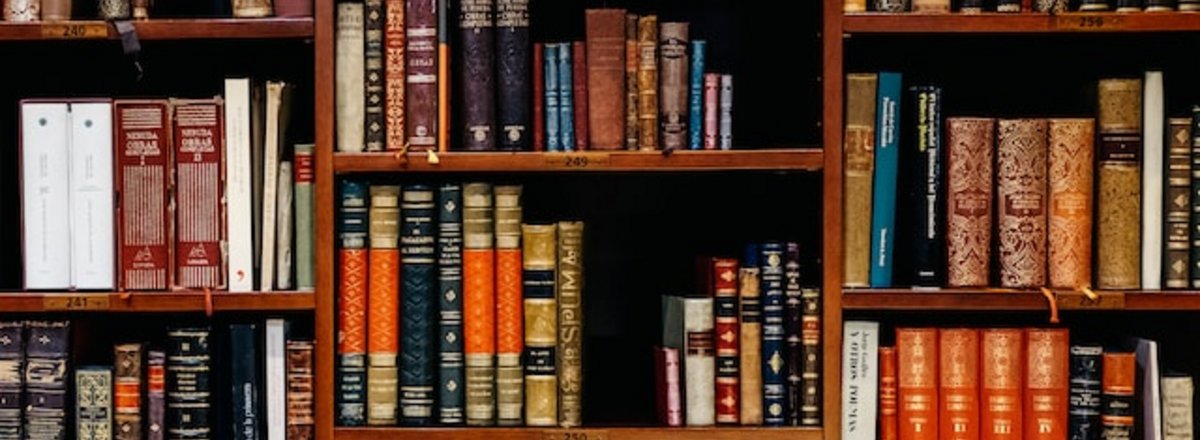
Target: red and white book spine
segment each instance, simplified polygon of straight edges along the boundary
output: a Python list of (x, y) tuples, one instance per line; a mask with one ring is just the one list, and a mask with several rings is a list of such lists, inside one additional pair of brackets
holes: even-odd
[(718, 148), (719, 125), (719, 96), (720, 74), (710, 73), (704, 74), (704, 89), (703, 93), (704, 99), (703, 109), (704, 113), (703, 142), (703, 149), (708, 150), (714, 150)]
[(119, 100), (114, 102), (115, 148), (117, 161), (116, 174), (118, 197), (118, 243), (120, 288), (127, 290), (165, 290), (171, 283), (172, 267), (170, 239), (172, 234), (168, 203), (171, 155), (170, 108), (167, 100)]
[(223, 101), (219, 98), (205, 100), (181, 100), (172, 102), (174, 115), (175, 175), (176, 239), (175, 243), (177, 286), (187, 288), (219, 288), (224, 286), (223, 273), (224, 267), (221, 249), (224, 227), (224, 178), (221, 168), (224, 150), (223, 115)]
[(677, 427), (683, 425), (682, 397), (680, 382), (680, 361), (678, 349), (665, 347), (656, 347), (654, 355), (656, 366), (656, 405), (660, 422), (664, 425)]

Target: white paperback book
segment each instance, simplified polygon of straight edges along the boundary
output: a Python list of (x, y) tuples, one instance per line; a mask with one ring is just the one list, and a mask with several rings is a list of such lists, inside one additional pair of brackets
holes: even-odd
[(842, 355), (841, 434), (842, 440), (875, 440), (878, 397), (878, 356), (879, 326), (878, 322), (854, 321), (844, 322)]
[(113, 290), (115, 283), (114, 266), (115, 245), (114, 232), (112, 106), (111, 102), (80, 102), (70, 104), (69, 120), (70, 128), (69, 150), (70, 222), (71, 259), (70, 263), (72, 288), (88, 290)]
[(280, 113), (284, 83), (277, 81), (268, 81), (266, 96), (266, 115), (263, 169), (263, 190), (261, 258), (260, 265), (261, 275), (260, 291), (272, 291), (275, 286), (275, 269), (277, 200), (280, 130)]
[(1143, 117), (1143, 136), (1142, 193), (1141, 201), (1142, 211), (1142, 248), (1141, 281), (1143, 290), (1160, 290), (1162, 286), (1162, 264), (1163, 252), (1162, 229), (1163, 200), (1164, 134), (1164, 101), (1163, 76), (1161, 71), (1146, 71), (1144, 80)]
[(286, 440), (286, 340), (287, 326), (284, 319), (273, 318), (266, 320), (265, 331), (265, 357), (266, 403), (267, 411), (266, 420), (266, 440)]
[(251, 84), (248, 78), (231, 78), (225, 80), (225, 119), (226, 153), (225, 157), (226, 193), (226, 213), (227, 281), (229, 292), (250, 292), (254, 290), (254, 267), (252, 195), (251, 142)]
[(1136, 338), (1132, 341), (1136, 344), (1135, 356), (1141, 382), (1138, 387), (1139, 393), (1142, 398), (1142, 427), (1141, 440), (1162, 440), (1162, 402), (1160, 388), (1160, 375), (1158, 348), (1157, 342), (1149, 339)]
[(293, 233), (293, 168), (291, 162), (285, 161), (280, 163), (278, 172), (277, 205), (278, 209), (276, 239), (276, 286), (282, 290), (292, 289)]
[(69, 105), (64, 102), (22, 102), (21, 107), (21, 168), (24, 281), (26, 289), (68, 289), (71, 281), (70, 258), (69, 176)]

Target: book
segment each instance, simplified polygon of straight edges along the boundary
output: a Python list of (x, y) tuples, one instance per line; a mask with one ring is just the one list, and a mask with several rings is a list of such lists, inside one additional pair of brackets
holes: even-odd
[(116, 157), (115, 183), (119, 204), (117, 208), (118, 251), (120, 288), (127, 290), (165, 290), (171, 283), (173, 266), (169, 241), (173, 231), (168, 212), (168, 195), (172, 189), (169, 168), (171, 161), (170, 107), (166, 100), (118, 100), (113, 103)]
[(879, 432), (878, 440), (898, 440), (898, 417), (897, 358), (895, 347), (880, 347), (878, 353), (878, 369), (879, 381), (878, 390), (879, 400), (878, 404)]
[(690, 45), (690, 61), (688, 103), (688, 148), (692, 150), (698, 150), (703, 148), (704, 85), (705, 55), (707, 42), (703, 40), (691, 40)]
[(560, 221), (558, 225), (558, 236), (557, 257), (558, 265), (557, 278), (558, 322), (559, 330), (556, 351), (559, 376), (558, 384), (559, 388), (559, 427), (576, 427), (582, 423), (583, 403), (582, 399), (583, 379), (583, 354), (582, 341), (584, 324), (582, 309), (585, 282), (584, 273), (584, 223), (580, 221)]
[(365, 123), (366, 119), (365, 100), (365, 23), (363, 3), (338, 3), (337, 8), (335, 35), (335, 95), (336, 148), (337, 152), (361, 152), (365, 150)]
[(185, 327), (170, 329), (167, 334), (168, 342), (166, 353), (166, 437), (174, 439), (183, 438), (211, 438), (213, 431), (211, 413), (212, 397), (210, 337), (212, 331), (207, 327)]
[(497, 423), (502, 426), (517, 426), (522, 424), (524, 396), (522, 357), (524, 337), (523, 323), (522, 270), (523, 264), (521, 242), (522, 207), (521, 198), (522, 187), (518, 185), (496, 185), (494, 189), (495, 212), (496, 268), (495, 284), (496, 296), (496, 373)]
[(279, 164), (277, 180), (277, 211), (275, 227), (275, 259), (275, 287), (280, 290), (291, 290), (294, 286), (293, 278), (294, 228), (293, 206), (294, 198), (293, 166), (291, 161), (284, 161)]
[(895, 337), (898, 357), (899, 439), (906, 440), (938, 439), (940, 430), (939, 415), (941, 405), (938, 394), (939, 364), (938, 328), (906, 328), (902, 327), (896, 329)]
[(562, 151), (563, 147), (559, 135), (560, 130), (559, 123), (560, 112), (559, 83), (559, 77), (558, 73), (559, 65), (558, 61), (559, 43), (546, 43), (543, 50), (544, 56), (543, 70), (544, 74), (544, 101), (545, 151)]
[(66, 439), (67, 422), (66, 417), (67, 379), (70, 369), (70, 321), (28, 321), (25, 344), (26, 356), (23, 372), (25, 382), (22, 399), (24, 403), (24, 426), (22, 438), (33, 440)]
[(910, 217), (912, 263), (909, 275), (914, 286), (943, 286), (945, 276), (945, 227), (946, 180), (943, 170), (946, 152), (942, 120), (942, 90), (939, 86), (910, 86), (908, 90), (913, 102), (910, 106), (910, 119), (913, 129), (900, 139), (908, 139), (909, 143), (900, 154), (909, 156), (901, 158), (911, 175), (907, 185), (909, 192), (906, 204), (913, 207)]
[(712, 426), (715, 422), (715, 402), (712, 384), (715, 378), (715, 360), (713, 354), (713, 298), (691, 298), (675, 296), (663, 296), (663, 321), (662, 343), (664, 347), (677, 350), (681, 358), (679, 380), (684, 420), (686, 426)]
[(1027, 354), (1025, 368), (1024, 417), (1025, 439), (1066, 439), (1068, 426), (1069, 354), (1069, 337), (1067, 329), (1038, 329), (1032, 328), (1025, 331)]
[(1200, 105), (1192, 107), (1191, 120), (1191, 179), (1191, 203), (1189, 225), (1191, 236), (1189, 257), (1191, 261), (1189, 272), (1190, 287), (1195, 288), (1200, 288)]
[(871, 214), (871, 241), (870, 286), (876, 288), (891, 287), (892, 281), (896, 235), (895, 230), (896, 192), (899, 155), (901, 74), (892, 72), (879, 72), (878, 77), (878, 85), (876, 106), (874, 168)]
[(995, 120), (979, 118), (947, 118), (947, 230), (946, 234), (947, 258), (947, 285), (953, 287), (976, 287), (989, 285), (993, 191), (993, 153)]
[(25, 339), (26, 325), (24, 321), (0, 321), (0, 439), (7, 440), (21, 440), (23, 406), (21, 401), (24, 381)]
[(529, 426), (555, 426), (557, 422), (558, 406), (557, 373), (555, 353), (558, 338), (556, 291), (557, 243), (557, 226), (553, 224), (524, 224), (522, 228), (523, 261), (522, 286), (525, 325), (524, 344), (524, 370), (525, 424)]
[(759, 258), (758, 245), (749, 243), (745, 248), (743, 257), (738, 268), (739, 338), (738, 346), (739, 364), (739, 415), (741, 425), (760, 425), (763, 420), (762, 405), (763, 401), (762, 370), (756, 366), (762, 365), (762, 319)]
[(800, 426), (802, 401), (804, 393), (803, 372), (805, 365), (802, 340), (805, 325), (804, 320), (804, 311), (803, 290), (801, 282), (801, 270), (799, 258), (799, 243), (787, 241), (785, 251), (785, 282), (784, 286), (785, 304), (784, 312), (786, 383), (786, 426)]
[(573, 61), (571, 65), (573, 106), (572, 121), (574, 129), (574, 144), (575, 150), (583, 151), (588, 149), (590, 136), (589, 131), (589, 110), (587, 76), (588, 71), (587, 62), (587, 49), (585, 43), (580, 41), (570, 43)]
[(259, 410), (262, 401), (260, 397), (259, 363), (258, 324), (234, 324), (229, 327), (230, 391), (232, 404), (230, 410), (233, 438), (237, 440), (256, 440), (262, 437), (262, 427)]
[(406, 129), (406, 99), (407, 73), (406, 57), (408, 41), (406, 37), (407, 27), (406, 21), (416, 6), (406, 9), (405, 0), (382, 0), (381, 4), (382, 24), (382, 41), (381, 54), (382, 72), (377, 71), (382, 77), (383, 89), (380, 96), (382, 108), (383, 149), (391, 151), (402, 149), (408, 141)]
[(1134, 353), (1124, 353), (1106, 352), (1103, 356), (1101, 423), (1102, 431), (1101, 438), (1108, 440), (1117, 439), (1134, 439), (1134, 432), (1136, 408), (1135, 395), (1136, 362)]
[(640, 16), (636, 13), (628, 12), (625, 17), (624, 37), (625, 41), (625, 95), (624, 120), (625, 133), (624, 149), (637, 150), (639, 139), (639, 91), (638, 78), (639, 66), (641, 61), (638, 34)]
[(877, 74), (847, 74), (846, 79), (846, 119), (844, 131), (843, 201), (843, 284), (847, 287), (868, 287), (871, 264), (871, 237), (872, 179), (874, 172), (874, 159), (875, 141)]
[(1094, 150), (1094, 121), (1090, 119), (1049, 119), (1048, 184), (1048, 236), (1048, 277), (1050, 286), (1062, 288), (1077, 288), (1090, 285), (1092, 264), (1092, 202)]
[(801, 397), (800, 426), (820, 426), (822, 422), (822, 396), (823, 390), (822, 374), (824, 358), (821, 341), (822, 337), (822, 302), (820, 289), (816, 287), (803, 287), (801, 295), (802, 309), (801, 350), (802, 354), (801, 383), (802, 393)]
[(437, 151), (449, 151), (451, 117), (450, 86), (451, 88), (450, 60), (451, 2), (447, 0), (436, 0), (437, 10), (437, 76), (437, 111), (436, 127), (442, 127), (435, 130), (436, 134)]
[(658, 95), (659, 83), (658, 58), (659, 27), (657, 15), (648, 14), (638, 17), (637, 32), (638, 62), (637, 73), (637, 83), (638, 103), (637, 107), (638, 121), (638, 135), (637, 148), (641, 150), (659, 150), (659, 120), (659, 99)]
[(1141, 257), (1141, 289), (1146, 290), (1158, 290), (1162, 289), (1163, 239), (1163, 227), (1164, 143), (1165, 135), (1163, 76), (1162, 71), (1146, 71), (1143, 84), (1142, 114), (1143, 120), (1142, 182)]
[(1137, 366), (1140, 392), (1139, 396), (1142, 400), (1140, 407), (1141, 411), (1140, 438), (1149, 440), (1162, 438), (1162, 406), (1160, 382), (1161, 377), (1158, 345), (1157, 341), (1141, 338), (1132, 338), (1127, 342), (1135, 348), (1135, 359)]
[(532, 151), (546, 151), (546, 113), (545, 109), (546, 95), (545, 85), (546, 45), (542, 42), (534, 42), (533, 47), (532, 58), (533, 62), (532, 75), (532, 98), (533, 102), (531, 127), (532, 131)]
[(1170, 118), (1168, 132), (1169, 147), (1168, 176), (1166, 194), (1166, 223), (1165, 227), (1166, 249), (1166, 258), (1164, 264), (1164, 287), (1171, 289), (1185, 289), (1190, 285), (1191, 251), (1190, 221), (1192, 208), (1191, 194), (1192, 178), (1191, 149), (1191, 118)]
[(463, 267), (464, 296), (463, 300), (464, 320), (466, 398), (466, 424), (474, 426), (485, 426), (494, 425), (496, 420), (495, 369), (495, 269), (493, 189), (489, 183), (468, 183), (463, 188), (463, 211), (464, 234)]
[(722, 150), (730, 150), (733, 146), (733, 121), (732, 117), (733, 99), (733, 75), (723, 74), (720, 77), (719, 104), (719, 137), (718, 147)]
[(314, 247), (315, 233), (313, 221), (314, 217), (314, 180), (315, 173), (313, 161), (315, 144), (296, 144), (293, 150), (294, 174), (294, 217), (293, 221), (295, 226), (295, 263), (296, 289), (313, 291), (315, 287), (315, 260)]
[(288, 329), (287, 323), (284, 319), (270, 318), (265, 321), (263, 350), (264, 354), (264, 403), (266, 410), (264, 426), (267, 440), (284, 440), (286, 436), (287, 407), (286, 402), (287, 391), (286, 344)]
[(222, 252), (224, 213), (222, 159), (224, 152), (222, 125), (222, 102), (220, 98), (208, 100), (173, 100), (173, 138), (175, 186), (174, 201), (177, 230), (174, 237), (176, 284), (186, 288), (217, 288), (223, 286), (223, 265)]
[(264, 173), (265, 168), (266, 136), (266, 82), (258, 82), (251, 85), (250, 118), (250, 176), (251, 194), (252, 236), (252, 262), (256, 277), (251, 283), (255, 286), (259, 286), (262, 273), (261, 265), (263, 226), (263, 209), (265, 205), (264, 191), (267, 183)]
[(777, 242), (761, 243), (759, 259), (762, 313), (761, 360), (763, 397), (764, 426), (783, 426), (786, 422), (786, 371), (784, 289), (784, 244)]
[(1101, 381), (1103, 348), (1098, 345), (1071, 345), (1070, 350), (1070, 361), (1068, 423), (1068, 438), (1075, 440), (1100, 440)]
[[(460, 31), (458, 42), (459, 58), (462, 63), (459, 80), (461, 89), (462, 141), (466, 150), (495, 150), (495, 90), (494, 73), (495, 69), (494, 32), (494, 15), (496, 0), (465, 0), (458, 3), (458, 23)], [(565, 86), (570, 87), (568, 81)]]
[(529, 0), (496, 0), (496, 23), (497, 71), (496, 75), (497, 87), (497, 122), (499, 149), (518, 151), (530, 149), (530, 101), (531, 85), (529, 81), (531, 67), (530, 60), (530, 25)]
[(662, 148), (667, 150), (684, 149), (687, 145), (688, 72), (689, 62), (688, 23), (663, 21), (659, 26), (658, 42), (659, 46), (659, 114), (658, 118), (661, 132)]
[(404, 136), (409, 148), (416, 151), (437, 149), (439, 136), (449, 127), (437, 121), (443, 105), (439, 102), (439, 88), (448, 83), (448, 78), (439, 78), (440, 68), (448, 68), (438, 55), (439, 20), (446, 20), (445, 13), (439, 6), (440, 2), (429, 0), (404, 0), (403, 27), (404, 41), (402, 57), (404, 76), (403, 86), (404, 100)]
[(571, 42), (558, 43), (559, 47), (557, 52), (558, 96), (558, 105), (559, 143), (563, 151), (574, 151), (578, 149), (576, 142), (575, 109), (574, 76), (574, 65), (573, 48)]
[(114, 412), (113, 438), (120, 440), (141, 440), (143, 429), (141, 391), (143, 380), (143, 345), (138, 343), (127, 343), (114, 345), (113, 380), (113, 390)]
[(463, 340), (463, 273), (462, 269), (463, 253), (463, 210), (462, 187), (458, 184), (443, 184), (438, 187), (437, 200), (438, 205), (437, 224), (438, 316), (438, 368), (437, 421), (448, 425), (461, 424), (465, 421), (465, 410)]
[[(77, 434), (75, 438), (79, 440), (108, 440), (112, 438), (112, 416), (113, 412), (112, 383), (112, 372), (109, 367), (93, 366), (85, 366), (75, 370), (75, 422)], [(39, 432), (30, 432), (29, 437), (38, 437)]]
[(718, 146), (719, 128), (719, 102), (720, 74), (712, 73), (705, 73), (703, 79), (704, 83), (703, 126), (703, 149), (708, 150), (716, 150)]
[(1194, 438), (1193, 431), (1194, 385), (1191, 376), (1170, 376), (1161, 378), (1163, 418), (1162, 428), (1163, 440), (1190, 440)]
[(1099, 135), (1096, 208), (1097, 212), (1096, 263), (1096, 287), (1103, 289), (1125, 289), (1138, 288), (1142, 285), (1140, 277), (1141, 271), (1141, 176), (1140, 171), (1142, 115), (1142, 82), (1138, 79), (1102, 79), (1098, 86), (1098, 112), (1097, 123)]
[(624, 9), (607, 8), (603, 9), (589, 9), (585, 11), (585, 26), (587, 57), (586, 85), (588, 106), (589, 146), (594, 150), (619, 150), (624, 148), (627, 141), (626, 113), (629, 104), (626, 92), (626, 82), (630, 64), (626, 58), (628, 54), (626, 19), (627, 15)]
[(1046, 229), (1047, 143), (1047, 121), (1043, 119), (1000, 119), (997, 124), (996, 170), (997, 224), (997, 237), (1001, 286), (1013, 288), (1029, 288), (1046, 285), (1047, 236)]
[(435, 214), (436, 204), (433, 187), (415, 184), (403, 187), (400, 209), (400, 240), (402, 295), (400, 334), (403, 338), (401, 343), (399, 397), (401, 421), (407, 425), (422, 425), (431, 423), (434, 415), (435, 387), (435, 343), (437, 323), (434, 318), (439, 308), (437, 300)]
[(314, 401), (314, 370), (313, 366), (314, 346), (312, 341), (298, 340), (287, 340), (286, 345), (286, 364), (287, 384), (286, 399), (287, 403), (286, 436), (287, 440), (311, 440), (315, 438)]
[[(913, 0), (911, 8), (912, 12), (917, 13), (949, 13), (951, 10), (951, 6), (949, 0)], [(1001, 7), (1000, 6), (999, 12), (1008, 12)]]
[(225, 281), (230, 292), (248, 292), (254, 289), (253, 211), (252, 206), (253, 193), (251, 139), (251, 89), (250, 80), (246, 78), (230, 78), (225, 80), (224, 89), (224, 161), (225, 171), (226, 243), (227, 249)]
[(166, 428), (165, 417), (165, 409), (166, 371), (165, 367), (166, 355), (164, 351), (158, 350), (147, 350), (147, 379), (146, 394), (147, 398), (146, 411), (146, 439), (151, 440), (163, 440)]
[(368, 425), (390, 425), (398, 422), (398, 358), (400, 323), (399, 311), (400, 307), (400, 252), (398, 248), (400, 229), (400, 186), (372, 185), (370, 189), (369, 216), (368, 284), (365, 316), (367, 325), (366, 334), (367, 357), (366, 370), (366, 421)]
[(674, 427), (683, 426), (682, 390), (680, 382), (680, 368), (679, 349), (666, 347), (655, 347), (654, 353), (656, 382), (656, 410), (660, 424)]
[(25, 289), (65, 289), (71, 286), (70, 266), (61, 264), (72, 260), (69, 233), (71, 226), (69, 187), (70, 145), (69, 136), (69, 107), (67, 103), (21, 101), (21, 215), (23, 271), (23, 280)]
[(740, 423), (740, 397), (739, 384), (740, 372), (738, 342), (739, 344), (738, 260), (731, 258), (715, 258), (707, 261), (711, 266), (712, 277), (707, 282), (711, 285), (713, 296), (716, 373), (715, 383), (716, 423), (736, 425)]
[(867, 12), (867, 4), (866, 0), (844, 0), (843, 5), (843, 11), (848, 13), (857, 12)]
[(385, 114), (384, 110), (387, 105), (387, 98), (385, 86), (387, 71), (385, 67), (385, 29), (389, 29), (387, 25), (388, 17), (385, 13), (385, 0), (364, 0), (364, 40), (365, 44), (363, 52), (364, 80), (364, 138), (366, 151), (381, 151), (385, 149), (387, 139)]
[(115, 286), (114, 274), (113, 195), (113, 145), (112, 102), (106, 100), (98, 102), (71, 102), (69, 110), (69, 170), (70, 232), (70, 286), (76, 289), (95, 289), (112, 290)]
[(979, 418), (979, 334), (976, 329), (964, 328), (949, 328), (938, 331), (938, 340), (939, 406), (938, 410), (939, 432), (953, 439), (978, 439), (980, 431)]
[(878, 353), (879, 335), (879, 326), (878, 322), (858, 321), (844, 321), (843, 326), (842, 355), (841, 426), (841, 438), (847, 440), (875, 440), (877, 425), (876, 399), (879, 392), (880, 367)]
[(278, 199), (281, 156), (281, 145), (286, 124), (284, 123), (285, 101), (289, 86), (282, 81), (267, 81), (266, 86), (266, 104), (265, 135), (262, 172), (263, 180), (262, 212), (260, 266), (261, 272), (259, 290), (270, 291), (276, 289), (276, 241), (282, 237), (277, 237)]
[(339, 284), (337, 290), (337, 369), (336, 418), (340, 426), (360, 426), (366, 424), (367, 308), (369, 276), (367, 241), (368, 237), (368, 185), (355, 181), (345, 180), (340, 183), (338, 232), (339, 236), (338, 259)]

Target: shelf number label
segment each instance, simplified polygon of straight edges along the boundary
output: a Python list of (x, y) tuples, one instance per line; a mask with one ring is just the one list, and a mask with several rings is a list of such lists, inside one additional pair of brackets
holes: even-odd
[(1057, 16), (1056, 23), (1056, 27), (1064, 29), (1087, 30), (1110, 30), (1120, 28), (1122, 21), (1120, 17), (1114, 17), (1095, 14), (1079, 14), (1075, 15)]
[(608, 431), (604, 430), (586, 429), (564, 429), (562, 430), (549, 430), (545, 431), (542, 440), (609, 440)]
[(545, 156), (545, 165), (549, 168), (584, 169), (607, 167), (610, 162), (610, 156), (606, 153), (547, 153)]
[(1091, 299), (1081, 293), (1072, 292), (1056, 295), (1060, 308), (1065, 309), (1093, 309), (1116, 310), (1125, 308), (1125, 294), (1122, 292), (1101, 292), (1096, 300)]
[(108, 34), (108, 28), (106, 23), (65, 23), (63, 24), (45, 24), (41, 26), (43, 38), (78, 39), (106, 38)]
[(43, 308), (48, 311), (76, 311), (99, 310), (108, 310), (110, 306), (109, 294), (46, 294), (43, 298)]

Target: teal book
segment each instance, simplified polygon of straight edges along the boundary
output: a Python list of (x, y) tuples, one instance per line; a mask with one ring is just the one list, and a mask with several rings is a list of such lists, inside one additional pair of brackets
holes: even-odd
[(895, 213), (897, 176), (899, 151), (899, 119), (901, 88), (901, 74), (892, 72), (879, 72), (878, 83), (875, 140), (875, 169), (873, 194), (870, 278), (870, 285), (875, 288), (890, 287), (892, 283), (894, 250), (895, 246)]
[(559, 43), (558, 56), (558, 80), (559, 138), (562, 151), (575, 151), (574, 108), (572, 58), (571, 42), (565, 43)]

